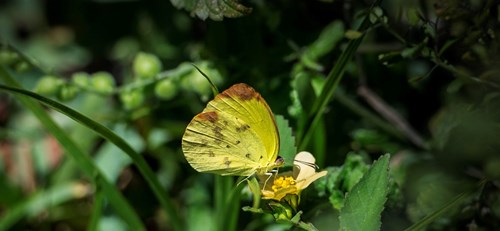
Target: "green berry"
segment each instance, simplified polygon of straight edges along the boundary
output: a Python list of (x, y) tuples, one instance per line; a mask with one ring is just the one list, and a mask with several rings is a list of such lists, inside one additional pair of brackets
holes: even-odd
[(120, 98), (125, 108), (125, 109), (129, 110), (137, 108), (143, 104), (144, 100), (144, 96), (142, 90), (143, 89), (134, 89), (136, 90), (131, 90), (125, 91), (120, 94)]
[(177, 86), (171, 78), (167, 78), (160, 81), (155, 85), (155, 93), (158, 98), (166, 100), (172, 99), (177, 93), (178, 88), (177, 87)]
[(58, 94), (57, 95), (58, 99), (62, 100), (63, 101), (69, 101), (75, 98), (79, 92), (78, 87), (75, 86), (70, 84), (63, 84), (59, 90)]
[(94, 73), (91, 78), (91, 85), (94, 90), (100, 93), (105, 94), (111, 94), (113, 91), (115, 86), (115, 82), (112, 75), (111, 74), (107, 72), (102, 71), (100, 72)]
[(46, 75), (41, 78), (38, 82), (34, 90), (36, 92), (39, 94), (48, 96), (52, 96), (56, 94), (57, 93), (64, 82), (64, 81), (54, 76), (50, 75)]
[(162, 69), (162, 64), (158, 57), (152, 54), (141, 52), (136, 55), (136, 56), (133, 62), (133, 69), (134, 75), (140, 78), (145, 79), (152, 78), (156, 76)]
[(78, 72), (72, 74), (71, 78), (74, 85), (80, 88), (85, 89), (89, 88), (90, 84), (90, 77), (88, 73), (82, 72)]

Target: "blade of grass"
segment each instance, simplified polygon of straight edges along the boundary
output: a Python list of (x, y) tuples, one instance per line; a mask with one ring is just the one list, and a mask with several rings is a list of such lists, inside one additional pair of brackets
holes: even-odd
[(243, 189), (244, 185), (245, 184), (241, 183), (240, 184), (233, 188), (230, 193), (229, 197), (227, 198), (226, 205), (226, 209), (225, 213), (227, 217), (227, 229), (225, 230), (233, 231), (237, 230), (238, 219), (240, 210), (240, 200), (241, 190)]
[(231, 189), (233, 182), (231, 177), (215, 175), (214, 199), (215, 203), (215, 219), (217, 220), (216, 224), (217, 226), (217, 230), (227, 230), (225, 226), (227, 221), (228, 214), (225, 213), (226, 208), (227, 204), (226, 203), (230, 195)]
[[(347, 64), (354, 54), (361, 43), (366, 33), (363, 33), (359, 38), (351, 40), (348, 44), (347, 48), (343, 51), (333, 68), (328, 75), (324, 86), (320, 95), (313, 105), (308, 115), (305, 130), (298, 135), (299, 145), (298, 151), (304, 150), (308, 144), (313, 132), (318, 124), (323, 113), (328, 103), (332, 98), (338, 85), (343, 76)], [(358, 30), (359, 31), (364, 31), (370, 26), (369, 14), (366, 15)], [(376, 0), (373, 4), (371, 8), (372, 9), (380, 4), (381, 0)]]
[(98, 225), (100, 220), (102, 216), (102, 212), (104, 205), (104, 196), (103, 191), (97, 190), (95, 194), (94, 203), (91, 215), (91, 218), (89, 223), (87, 229), (89, 231), (97, 230)]
[[(39, 104), (27, 97), (21, 95), (18, 98), (22, 105), (33, 112), (33, 113), (52, 135), (55, 137), (65, 150), (68, 155), (76, 161), (81, 169), (89, 178), (94, 179), (96, 184), (101, 186), (109, 198), (111, 204), (119, 215), (127, 222), (133, 230), (145, 230), (145, 229), (138, 216), (116, 187), (105, 179), (100, 171), (89, 156), (84, 153), (69, 137), (60, 126), (56, 124), (43, 108)], [(0, 65), (0, 77), (5, 82), (12, 86), (19, 87), (20, 85), (11, 76), (4, 66)]]

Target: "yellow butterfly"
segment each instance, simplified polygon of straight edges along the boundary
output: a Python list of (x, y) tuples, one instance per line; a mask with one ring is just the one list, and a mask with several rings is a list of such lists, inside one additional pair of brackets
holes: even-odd
[(196, 170), (200, 172), (213, 173), (223, 175), (250, 176), (254, 174), (263, 175), (274, 168), (284, 165), (283, 158), (278, 158), (279, 146), (279, 136), (273, 113), (261, 95), (251, 87), (243, 83), (234, 85), (216, 96), (213, 100), (209, 102), (204, 110), (193, 118), (187, 127), (182, 139), (182, 148), (187, 161)]

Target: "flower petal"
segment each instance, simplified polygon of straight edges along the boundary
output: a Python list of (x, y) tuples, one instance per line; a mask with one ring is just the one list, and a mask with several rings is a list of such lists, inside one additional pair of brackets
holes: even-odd
[(300, 181), (296, 181), (296, 187), (300, 189), (298, 190), (302, 190), (308, 187), (311, 183), (320, 178), (324, 176), (329, 172), (327, 171), (322, 171), (314, 174), (308, 178), (304, 179)]
[(293, 174), (296, 181), (300, 181), (308, 178), (315, 174), (316, 172), (315, 158), (314, 157), (311, 153), (303, 151), (296, 154), (294, 161), (294, 174)]

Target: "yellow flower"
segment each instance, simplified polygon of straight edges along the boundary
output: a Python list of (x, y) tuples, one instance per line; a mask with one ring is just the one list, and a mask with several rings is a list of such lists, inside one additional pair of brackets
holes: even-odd
[(286, 172), (271, 176), (271, 179), (261, 179), (261, 191), (263, 199), (271, 199), (279, 201), (289, 194), (295, 195), (299, 195), (302, 190), (308, 187), (311, 183), (327, 174), (327, 171), (316, 172), (315, 159), (311, 153), (307, 152), (301, 152), (295, 155), (293, 172)]

